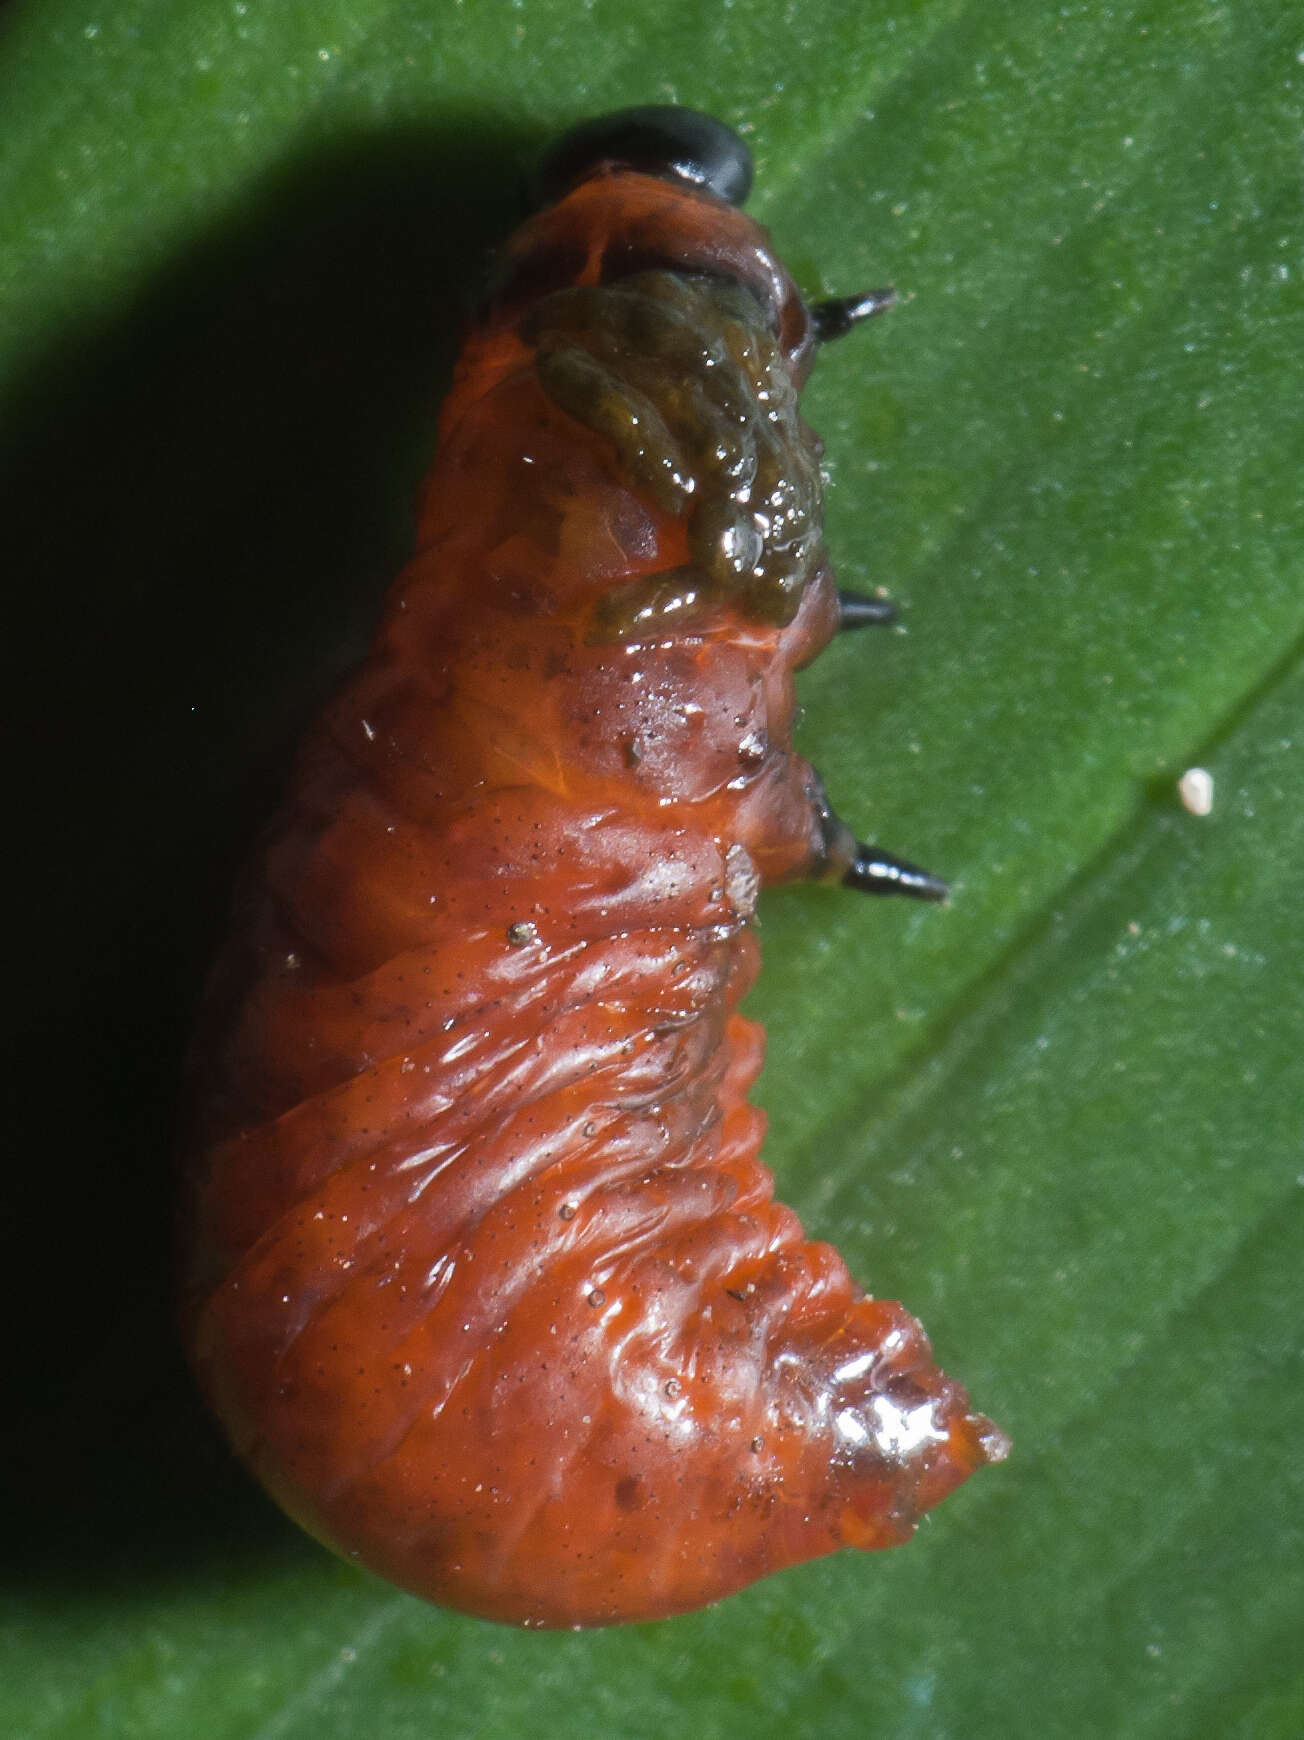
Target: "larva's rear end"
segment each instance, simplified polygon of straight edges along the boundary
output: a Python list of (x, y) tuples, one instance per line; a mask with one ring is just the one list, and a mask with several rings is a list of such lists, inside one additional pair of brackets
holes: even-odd
[(830, 1246), (808, 1242), (758, 1157), (764, 1120), (745, 1098), (762, 1060), (760, 1030), (736, 1012), (757, 968), (750, 922), (759, 885), (806, 875), (936, 896), (936, 881), (849, 836), (791, 743), (792, 677), (845, 618), (822, 547), (818, 457), (795, 400), (821, 332), (759, 231), (736, 207), (739, 142), (706, 118), (693, 175), (644, 112), (554, 155), (550, 206), (514, 238), (445, 408), (414, 561), (395, 586), (371, 657), (309, 736), (289, 799), (244, 884), (199, 1047), (188, 1191), (187, 1328), (197, 1375), (241, 1455), (291, 1514), (333, 1547), (434, 1601), (515, 1624), (591, 1625), (657, 1617), (701, 1606), (779, 1568), (840, 1548), (891, 1545), (1005, 1441), (934, 1366), (920, 1327), (900, 1306), (867, 1299)]

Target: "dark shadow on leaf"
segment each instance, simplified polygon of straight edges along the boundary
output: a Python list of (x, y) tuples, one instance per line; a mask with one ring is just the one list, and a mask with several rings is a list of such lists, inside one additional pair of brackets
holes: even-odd
[(488, 251), (520, 215), (523, 172), (539, 141), (507, 136), (498, 117), (478, 111), (417, 132), (339, 140), (267, 175), (111, 325), (69, 336), (58, 355), (36, 361), (4, 418), (16, 446), (2, 473), (8, 645), (16, 656), (6, 689), (15, 709), (10, 848), (25, 867), (7, 950), (14, 1094), (7, 1196), (11, 1328), (5, 1458), (16, 1515), (6, 1528), (6, 1564), (31, 1587), (119, 1587), (283, 1546), (292, 1537), (234, 1467), (194, 1398), (173, 1338), (171, 1300), (171, 1134), (179, 1059), (234, 867), (274, 798), (289, 750), (307, 716), (365, 645), (383, 590), (408, 551), (412, 494), (433, 445), (437, 408)]

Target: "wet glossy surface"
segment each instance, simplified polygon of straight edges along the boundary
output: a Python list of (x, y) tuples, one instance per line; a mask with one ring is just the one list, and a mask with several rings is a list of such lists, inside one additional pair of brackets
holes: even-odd
[[(820, 559), (821, 482), (817, 455), (800, 422), (793, 380), (752, 295), (735, 283), (662, 271), (641, 273), (613, 284), (552, 293), (544, 299), (522, 328), (536, 348), (536, 369), (548, 397), (612, 446), (625, 476), (666, 513), (687, 521), (689, 562), (671, 578), (679, 609), (673, 625), (701, 620), (731, 596), (745, 617), (781, 625), (791, 621)], [(666, 621), (667, 583), (659, 576), (606, 594), (603, 616), (609, 632), (627, 637), (645, 630), (649, 608), (655, 622)]]

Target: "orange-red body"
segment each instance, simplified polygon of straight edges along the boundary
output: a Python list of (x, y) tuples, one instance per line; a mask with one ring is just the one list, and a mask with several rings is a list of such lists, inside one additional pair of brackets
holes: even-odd
[(822, 863), (810, 768), (791, 753), (792, 675), (834, 632), (837, 600), (826, 563), (816, 561), (790, 621), (763, 621), (726, 595), (664, 634), (596, 628), (603, 599), (690, 560), (686, 521), (639, 488), (612, 444), (543, 391), (522, 314), (560, 283), (608, 281), (629, 263), (739, 279), (754, 291), (798, 385), (811, 349), (804, 307), (753, 222), (711, 197), (636, 174), (590, 180), (514, 238), (499, 291), (463, 354), (424, 495), (416, 557), (394, 587), (372, 654), (309, 737), (289, 799), (244, 887), (205, 1023), (188, 1178), (187, 1330), (198, 1378), (241, 1455), (292, 1516), (333, 1547), (431, 1600), (500, 1620), (556, 1627), (646, 1619), (700, 1606), (776, 1569), (839, 1548), (889, 1545), (1002, 1444), (931, 1361), (921, 1329), (900, 1306), (866, 1298), (829, 1245), (808, 1242), (757, 1157), (764, 1120), (745, 1098), (762, 1060), (761, 1031), (736, 1012), (758, 966), (750, 925), (757, 885), (811, 873)]

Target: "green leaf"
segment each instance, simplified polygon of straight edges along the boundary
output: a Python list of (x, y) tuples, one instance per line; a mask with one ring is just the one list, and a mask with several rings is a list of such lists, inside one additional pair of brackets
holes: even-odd
[[(6, 383), (10, 640), (23, 736), (11, 810), (35, 869), (10, 942), (22, 1105), (11, 1194), (14, 1517), (0, 1648), (0, 1728), (16, 1737), (646, 1736), (1291, 1737), (1304, 1730), (1300, 1324), (1304, 945), (1297, 884), (1304, 855), (1300, 135), (1304, 40), (1289, 10), (1181, 0), (1114, 6), (839, 0), (817, 6), (594, 0), (303, 0), (34, 0), (7, 13), (0, 57), (0, 377)], [(770, 1149), (783, 1194), (877, 1293), (904, 1299), (1016, 1449), (933, 1515), (907, 1550), (808, 1565), (691, 1618), (601, 1634), (523, 1635), (424, 1607), (332, 1561), (250, 1490), (194, 1403), (168, 1330), (169, 1109), (188, 1012), (239, 848), (266, 803), (279, 753), (364, 635), (409, 534), (407, 507), (482, 258), (513, 220), (520, 170), (558, 125), (622, 103), (675, 99), (746, 126), (759, 163), (754, 206), (812, 293), (896, 281), (905, 305), (827, 356), (807, 397), (832, 473), (828, 539), (847, 585), (886, 586), (904, 605), (901, 631), (844, 638), (803, 679), (802, 746), (862, 831), (954, 879), (947, 910), (881, 910), (822, 889), (774, 894), (763, 909)], [(1186, 812), (1176, 781), (1196, 764), (1214, 775), (1212, 814)]]

